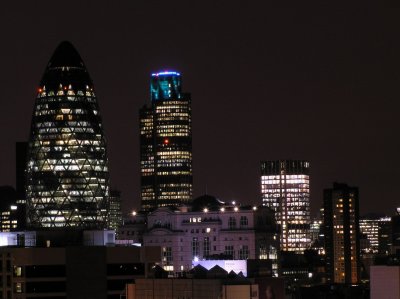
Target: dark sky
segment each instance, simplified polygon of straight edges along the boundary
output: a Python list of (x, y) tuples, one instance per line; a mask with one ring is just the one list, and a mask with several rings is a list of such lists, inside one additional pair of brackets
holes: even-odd
[(360, 213), (381, 212), (392, 214), (396, 206), (400, 206), (399, 78), (400, 24), (397, 11), (388, 7), (371, 5), (368, 1), (341, 6), (335, 1), (297, 1), (297, 5), (284, 1), (220, 1), (214, 0), (192, 1), (95, 1), (5, 1), (0, 11), (0, 28), (1, 92), (2, 114), (0, 118), (1, 138), (0, 185), (15, 184), (15, 142), (27, 140), (37, 87), (46, 65), (57, 45), (64, 40), (71, 41), (84, 59), (95, 85), (107, 137), (112, 186), (121, 190), (126, 210), (139, 206), (138, 109), (149, 100), (149, 81), (151, 72), (169, 69), (180, 70), (183, 75), (183, 90), (192, 93), (194, 178), (195, 197), (206, 191), (224, 200), (238, 200), (244, 203), (260, 203), (260, 161), (276, 159), (308, 159), (311, 163), (311, 204), (314, 212), (322, 205), (322, 189), (330, 186), (334, 180), (360, 187)]

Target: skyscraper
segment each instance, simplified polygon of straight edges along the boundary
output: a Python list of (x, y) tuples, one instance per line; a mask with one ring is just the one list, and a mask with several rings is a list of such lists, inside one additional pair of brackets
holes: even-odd
[(118, 228), (123, 225), (123, 220), (121, 206), (122, 205), (121, 198), (121, 192), (117, 190), (111, 190), (110, 193), (109, 201), (108, 218), (108, 228), (113, 229), (117, 231)]
[(275, 212), (276, 223), (280, 226), (281, 232), (281, 250), (302, 253), (310, 246), (310, 208), (309, 169), (309, 162), (298, 160), (277, 160), (275, 161), (267, 161), (261, 163), (261, 186), (262, 204), (273, 209)]
[(338, 283), (358, 283), (360, 279), (360, 256), (359, 233), (359, 211), (358, 188), (354, 187), (350, 187), (345, 184), (333, 183), (333, 189), (324, 189), (324, 226), (327, 278), (329, 282)]
[(92, 81), (81, 58), (71, 43), (63, 41), (56, 49), (47, 66), (39, 86), (33, 113), (28, 152), (27, 179), (27, 196), (28, 218), (30, 227), (70, 227), (101, 228), (106, 226), (109, 191), (109, 178), (107, 153), (101, 118)]
[(192, 144), (191, 121), (191, 101), (190, 94), (182, 92), (181, 73), (170, 71), (151, 74), (151, 105), (142, 107), (140, 111), (140, 160), (141, 182), (141, 203), (143, 211), (163, 206), (175, 206), (190, 202), (192, 198)]

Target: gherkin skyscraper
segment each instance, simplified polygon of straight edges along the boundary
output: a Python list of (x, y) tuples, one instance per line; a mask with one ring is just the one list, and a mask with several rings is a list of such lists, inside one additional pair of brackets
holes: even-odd
[(91, 78), (80, 56), (71, 43), (63, 41), (56, 49), (47, 66), (39, 86), (34, 108), (28, 152), (27, 177), (27, 194), (28, 222), (31, 227), (61, 227), (102, 228), (106, 227), (109, 192), (109, 176), (106, 146), (100, 113)]

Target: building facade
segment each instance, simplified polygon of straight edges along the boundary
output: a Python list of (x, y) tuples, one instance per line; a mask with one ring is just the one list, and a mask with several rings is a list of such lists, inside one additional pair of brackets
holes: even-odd
[(267, 208), (242, 208), (238, 206), (222, 206), (217, 209), (213, 209), (209, 207), (200, 210), (184, 211), (180, 209), (160, 208), (148, 214), (146, 230), (143, 234), (143, 245), (148, 246), (161, 246), (163, 251), (163, 263), (164, 269), (177, 276), (182, 272), (190, 270), (194, 261), (211, 259), (218, 260), (268, 259), (272, 261), (272, 275), (277, 276), (279, 271), (278, 266), (279, 239), (272, 211)]
[(0, 186), (0, 232), (6, 232), (22, 230), (26, 230), (26, 208), (25, 201), (18, 198), (18, 193), (13, 187), (9, 186)]
[(175, 206), (189, 203), (192, 198), (192, 141), (191, 118), (191, 99), (189, 94), (182, 92), (181, 75), (176, 72), (160, 72), (151, 75), (151, 105), (142, 107), (140, 111), (140, 160), (141, 182), (141, 205), (143, 210), (150, 210), (158, 207), (169, 206)]
[(397, 215), (391, 217), (391, 254), (396, 254), (400, 255), (400, 208), (397, 208)]
[(117, 238), (116, 243), (120, 245), (139, 244), (143, 244), (143, 234), (147, 227), (147, 213), (142, 213), (132, 212), (131, 217), (123, 219), (123, 225), (118, 228), (117, 233)]
[(68, 246), (66, 247), (34, 247), (30, 248), (16, 247), (0, 247), (0, 262), (2, 269), (0, 280), (0, 296), (7, 299), (44, 298), (111, 298), (119, 299), (125, 290), (125, 285), (137, 278), (145, 278), (150, 270), (156, 263), (160, 263), (160, 247), (146, 248), (133, 247), (79, 246)]
[(108, 223), (107, 227), (111, 229), (117, 230), (123, 223), (122, 210), (121, 203), (122, 205), (121, 198), (121, 192), (117, 190), (111, 190), (109, 200), (109, 204)]
[(31, 227), (74, 227), (101, 228), (106, 226), (109, 191), (109, 177), (106, 144), (103, 131), (102, 122), (92, 81), (81, 58), (70, 42), (62, 42), (55, 51), (48, 64), (39, 86), (33, 113), (30, 138), (28, 147), (27, 176), (27, 200), (28, 222)]
[(400, 266), (396, 265), (389, 266), (383, 265), (377, 266), (371, 266), (370, 287), (371, 291), (370, 296), (371, 299), (378, 299), (382, 298), (389, 299), (396, 299), (400, 298)]
[[(379, 250), (381, 246), (389, 243), (388, 236), (386, 236), (386, 232), (385, 227), (391, 224), (391, 217), (363, 217), (359, 222), (360, 232), (366, 236), (368, 241), (368, 245), (364, 252), (369, 253), (378, 254), (376, 253), (388, 254), (390, 250)], [(381, 241), (383, 245), (380, 245)]]
[(278, 160), (276, 161), (267, 161), (261, 163), (261, 188), (262, 204), (274, 210), (276, 221), (281, 230), (281, 250), (299, 253), (303, 253), (305, 249), (309, 248), (311, 242), (310, 233), (310, 199), (309, 176), (309, 162), (297, 160)]
[(358, 188), (354, 187), (350, 187), (345, 184), (334, 183), (333, 188), (324, 190), (324, 227), (325, 241), (326, 263), (326, 269), (328, 282), (356, 284), (360, 281), (360, 256), (359, 233), (359, 207)]
[(126, 299), (158, 298), (169, 299), (181, 298), (202, 299), (217, 299), (221, 298), (228, 299), (253, 299), (266, 298), (259, 296), (259, 286), (252, 280), (239, 280), (225, 278), (203, 279), (137, 279), (134, 284), (128, 286)]

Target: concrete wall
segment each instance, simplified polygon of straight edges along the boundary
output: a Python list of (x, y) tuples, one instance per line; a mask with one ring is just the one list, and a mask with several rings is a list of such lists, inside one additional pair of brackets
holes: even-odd
[[(132, 299), (167, 299), (180, 298), (203, 299), (217, 299), (221, 298), (222, 289), (220, 280), (202, 279), (135, 279), (135, 294), (133, 297), (130, 292), (127, 294), (127, 298)], [(129, 288), (128, 291), (132, 291)]]
[(370, 281), (371, 299), (400, 299), (400, 266), (372, 266), (370, 269)]

